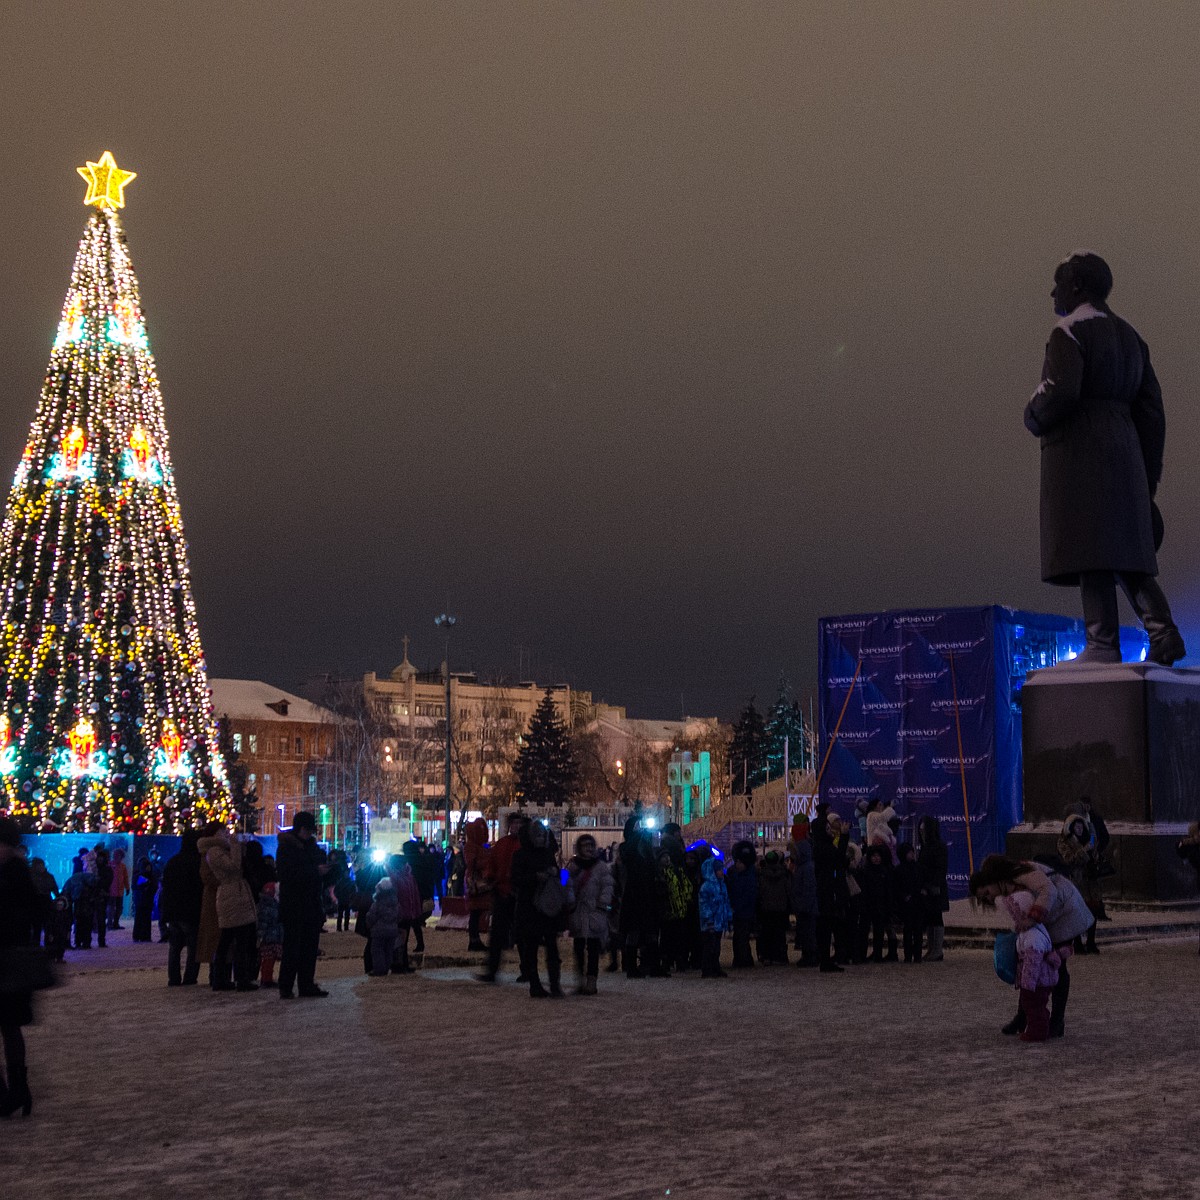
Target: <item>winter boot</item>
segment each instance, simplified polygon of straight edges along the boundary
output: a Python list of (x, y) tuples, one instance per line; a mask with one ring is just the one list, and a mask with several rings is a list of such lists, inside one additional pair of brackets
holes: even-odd
[(926, 961), (937, 962), (943, 960), (944, 926), (934, 926), (928, 928), (928, 952), (926, 956)]
[(557, 963), (548, 964), (549, 995), (554, 998), (562, 998), (564, 995), (561, 985), (561, 966)]
[(1008, 1023), (1001, 1027), (1001, 1032), (1006, 1036), (1014, 1036), (1024, 1032), (1026, 1028), (1026, 1015), (1024, 1007), (1019, 1004), (1019, 1006), (1016, 1014)]
[(1172, 616), (1167, 598), (1153, 576), (1142, 577), (1122, 575), (1120, 579), (1124, 591), (1141, 620), (1150, 642), (1147, 660), (1167, 667), (1186, 656), (1186, 647)]
[(1064, 965), (1060, 970), (1060, 976), (1059, 981), (1052, 991), (1051, 1008), (1049, 1024), (1049, 1038), (1063, 1038), (1065, 1030), (1065, 1012), (1070, 990), (1070, 978)]
[(594, 996), (598, 994), (597, 989), (597, 976), (592, 975), (587, 977), (584, 986), (584, 994)]
[(1096, 943), (1096, 925), (1094, 921), (1092, 925), (1087, 932), (1084, 952), (1088, 954), (1099, 954), (1100, 950)]
[(531, 998), (547, 998), (550, 994), (542, 985), (537, 973), (530, 974), (529, 993)]
[(23, 1067), (10, 1068), (8, 1092), (0, 1104), (0, 1118), (9, 1118), (20, 1108), (23, 1117), (31, 1116), (33, 1101), (28, 1085), (27, 1069)]
[(1049, 1017), (1047, 1006), (1050, 992), (1049, 988), (1039, 988), (1035, 990), (1021, 989), (1020, 1002), (1026, 1017), (1026, 1029), (1019, 1035), (1021, 1042), (1045, 1042), (1049, 1035)]
[(1086, 647), (1075, 661), (1081, 663), (1121, 663), (1121, 657), (1119, 642), (1119, 614), (1116, 595), (1116, 578), (1112, 572), (1100, 571), (1081, 572), (1080, 581), (1081, 598), (1086, 634)]

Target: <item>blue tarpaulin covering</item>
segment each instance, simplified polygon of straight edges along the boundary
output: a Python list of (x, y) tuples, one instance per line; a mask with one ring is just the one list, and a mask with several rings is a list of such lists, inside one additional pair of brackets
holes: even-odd
[[(967, 819), (970, 823), (970, 858), (977, 865), (987, 853), (1003, 852), (1006, 832), (1021, 820), (1021, 745), (1020, 690), (1027, 672), (1076, 655), (1085, 643), (1081, 620), (987, 605), (976, 608), (908, 610), (825, 618), (819, 621), (820, 763), (824, 762), (844, 704), (844, 715), (821, 780), (820, 799), (845, 818), (853, 816), (857, 803), (875, 791), (905, 819), (930, 814), (939, 818), (949, 851), (951, 897), (964, 897), (969, 869)], [(1122, 649), (1126, 660), (1143, 658), (1147, 642), (1140, 630), (1122, 630)]]

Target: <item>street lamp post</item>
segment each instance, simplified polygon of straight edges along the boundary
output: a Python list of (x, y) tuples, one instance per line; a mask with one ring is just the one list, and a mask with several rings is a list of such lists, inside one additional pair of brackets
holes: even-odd
[(457, 624), (457, 617), (444, 613), (435, 618), (435, 626), (445, 630), (445, 660), (444, 664), (445, 684), (445, 758), (444, 762), (445, 782), (445, 848), (449, 849), (451, 841), (452, 800), (451, 746), (451, 681), (449, 656), (450, 642), (450, 630)]

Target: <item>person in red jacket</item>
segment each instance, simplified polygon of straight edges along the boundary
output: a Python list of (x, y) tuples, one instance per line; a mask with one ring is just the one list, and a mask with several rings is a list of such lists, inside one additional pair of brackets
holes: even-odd
[(465, 867), (465, 891), (468, 903), (469, 919), (469, 951), (481, 951), (487, 949), (480, 936), (481, 916), (491, 908), (491, 882), (487, 875), (490, 856), (487, 821), (480, 817), (467, 824), (465, 835), (464, 861)]
[(130, 874), (125, 862), (126, 853), (123, 849), (118, 848), (113, 852), (111, 866), (113, 878), (109, 888), (107, 900), (107, 929), (116, 931), (124, 928), (118, 923), (123, 913), (124, 899), (130, 893), (131, 887)]
[[(495, 983), (504, 949), (511, 944), (516, 901), (512, 883), (512, 860), (520, 846), (520, 833), (526, 819), (522, 814), (514, 812), (509, 814), (505, 836), (499, 839), (490, 851), (486, 867), (486, 876), (492, 888), (492, 909), (486, 970), (477, 977), (481, 982)], [(525, 972), (522, 963), (522, 978)]]

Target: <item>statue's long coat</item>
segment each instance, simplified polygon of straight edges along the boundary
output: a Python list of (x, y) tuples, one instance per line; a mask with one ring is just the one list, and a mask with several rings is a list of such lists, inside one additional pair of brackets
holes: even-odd
[(1094, 570), (1158, 574), (1151, 520), (1151, 501), (1161, 476), (1165, 430), (1161, 393), (1145, 343), (1130, 325), (1107, 309), (1084, 304), (1055, 325), (1048, 341), (1040, 385), (1025, 410), (1025, 424), (1041, 441), (1041, 571), (1044, 581), (1064, 585), (1077, 585), (1080, 572)]

